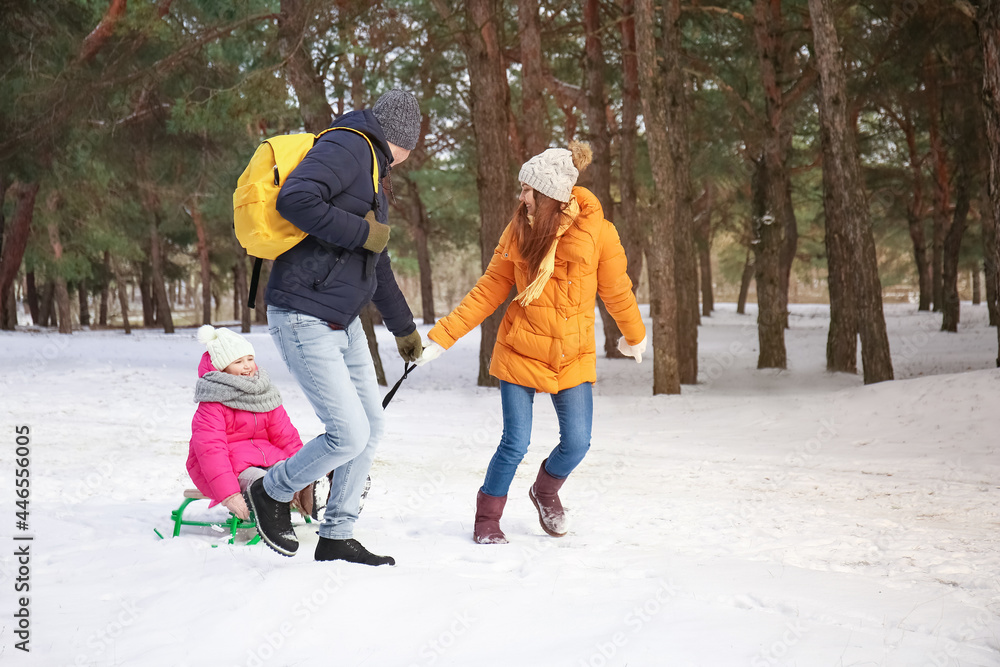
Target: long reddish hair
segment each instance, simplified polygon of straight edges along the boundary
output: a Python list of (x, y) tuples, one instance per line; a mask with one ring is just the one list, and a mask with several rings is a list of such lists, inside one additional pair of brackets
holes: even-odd
[(533, 195), (535, 206), (534, 223), (529, 225), (527, 206), (521, 201), (514, 217), (514, 241), (522, 257), (529, 267), (529, 276), (534, 279), (542, 260), (556, 237), (564, 204), (533, 189)]

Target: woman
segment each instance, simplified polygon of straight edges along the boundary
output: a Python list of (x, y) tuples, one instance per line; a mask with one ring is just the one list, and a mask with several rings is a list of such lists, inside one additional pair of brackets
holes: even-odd
[(542, 464), (529, 494), (539, 513), (539, 520), (545, 532), (557, 538), (566, 534), (566, 522), (558, 491), (589, 450), (593, 415), (592, 386), (596, 379), (595, 296), (599, 295), (624, 334), (617, 347), (639, 362), (646, 347), (645, 331), (626, 270), (625, 254), (614, 226), (605, 220), (599, 201), (591, 192), (575, 185), (580, 172), (592, 161), (588, 144), (573, 142), (568, 149), (549, 149), (525, 162), (520, 171), (521, 192), (515, 217), (504, 231), (486, 272), (453, 312), (438, 322), (428, 334), (430, 341), (417, 364), (432, 361), (496, 310), (515, 284), (518, 292), (500, 326), (489, 372), (500, 380), (504, 427), (500, 444), (492, 459), (478, 496), (473, 538), (480, 544), (502, 544), (508, 542), (499, 524), (512, 479), (529, 445), (534, 393), (550, 393), (559, 420), (560, 442)]

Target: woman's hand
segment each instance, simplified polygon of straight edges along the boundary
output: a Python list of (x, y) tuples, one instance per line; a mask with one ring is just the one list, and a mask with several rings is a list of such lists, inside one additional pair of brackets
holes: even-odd
[(647, 346), (647, 338), (645, 337), (638, 343), (635, 345), (629, 345), (626, 341), (624, 337), (619, 339), (617, 346), (618, 350), (624, 355), (635, 359), (636, 363), (641, 363), (643, 354), (645, 353)]
[(222, 501), (222, 504), (230, 511), (242, 520), (249, 520), (249, 511), (241, 493), (235, 493)]
[(421, 366), (437, 358), (446, 351), (441, 346), (431, 340), (423, 349), (420, 357), (415, 362), (417, 366)]

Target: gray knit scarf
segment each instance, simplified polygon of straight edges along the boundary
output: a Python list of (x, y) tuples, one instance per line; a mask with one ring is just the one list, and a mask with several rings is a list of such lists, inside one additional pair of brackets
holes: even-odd
[(257, 375), (252, 377), (237, 376), (218, 371), (207, 372), (197, 381), (194, 398), (195, 402), (217, 402), (234, 409), (258, 413), (270, 412), (283, 404), (277, 388), (272, 385), (269, 376), (265, 370), (259, 368)]

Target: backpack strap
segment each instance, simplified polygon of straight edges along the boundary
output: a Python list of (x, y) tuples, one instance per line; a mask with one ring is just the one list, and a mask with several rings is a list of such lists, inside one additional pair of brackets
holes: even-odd
[(263, 259), (256, 256), (253, 267), (249, 290), (248, 306), (251, 310), (255, 308), (256, 296)]
[(379, 191), (379, 177), (377, 156), (372, 142), (366, 134), (353, 128), (345, 127), (331, 127), (317, 134), (317, 140), (322, 136), (328, 132), (336, 130), (347, 130), (359, 135), (365, 139), (370, 148), (372, 156), (372, 174), (373, 186), (376, 197)]

